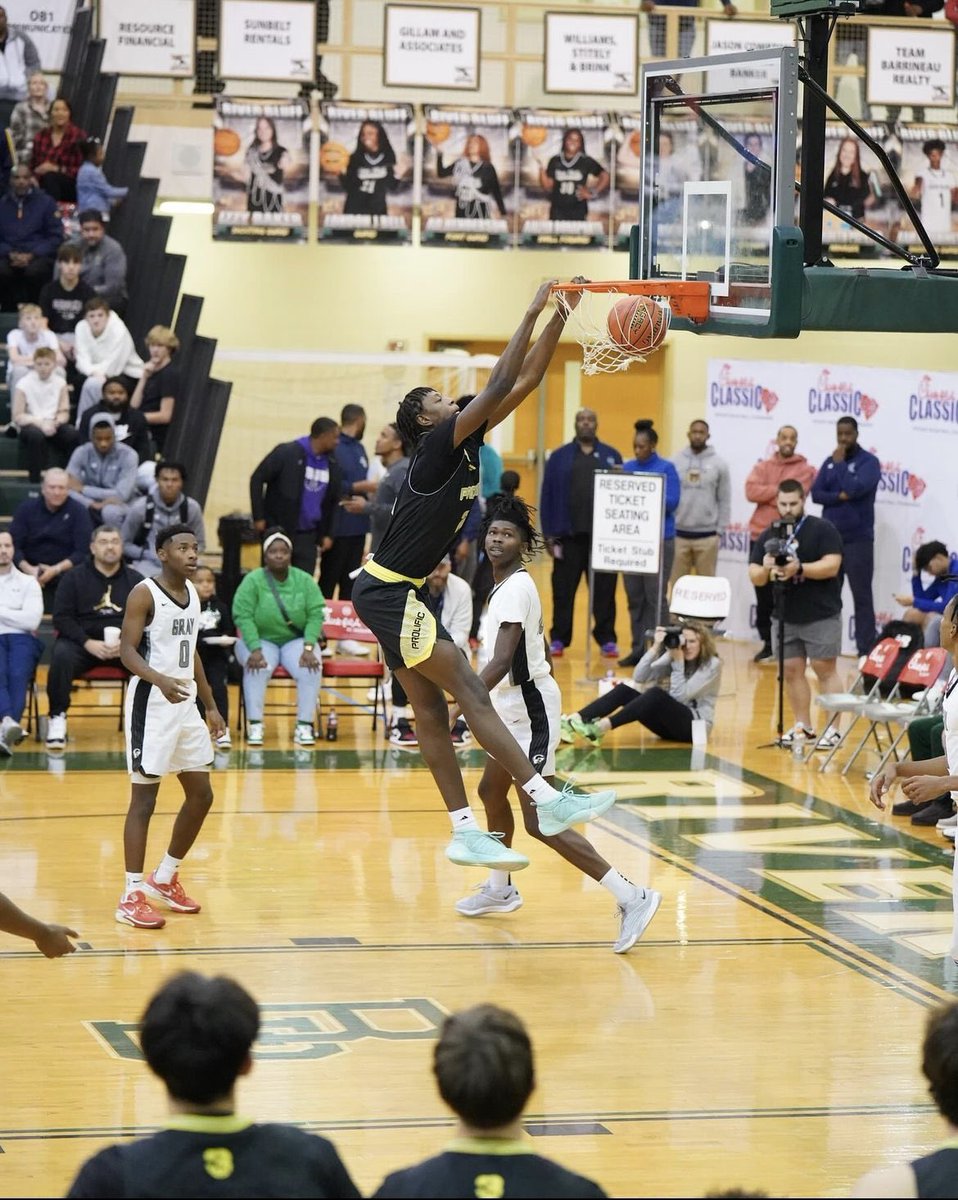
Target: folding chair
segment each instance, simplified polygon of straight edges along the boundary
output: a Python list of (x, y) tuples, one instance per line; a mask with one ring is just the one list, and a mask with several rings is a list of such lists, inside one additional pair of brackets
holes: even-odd
[[(278, 665), (271, 674), (268, 687), (275, 683), (280, 683), (286, 685), (281, 689), (287, 693), (292, 692), (292, 700), (284, 702), (276, 701), (272, 702), (264, 701), (264, 717), (267, 712), (288, 714), (297, 712), (296, 687), (295, 680), (282, 665)], [(237, 732), (244, 732), (246, 714), (244, 690), (241, 680), (239, 688), (239, 695), (237, 709)], [(318, 733), (319, 727), (319, 702), (317, 706), (314, 723)]]
[(849, 691), (837, 693), (824, 693), (816, 697), (816, 704), (830, 715), (822, 734), (823, 738), (843, 713), (854, 713), (854, 719), (821, 764), (819, 770), (823, 772), (846, 741), (868, 702), (877, 700), (880, 696), (880, 688), (894, 664), (901, 647), (896, 638), (885, 638), (876, 644), (863, 662)]
[(85, 692), (90, 697), (97, 697), (90, 702), (79, 705), (72, 698), (69, 714), (71, 718), (75, 715), (85, 715), (91, 717), (102, 717), (111, 716), (114, 710), (111, 704), (105, 713), (100, 698), (104, 691), (117, 689), (117, 729), (122, 732), (125, 696), (130, 674), (121, 666), (105, 664), (92, 667), (74, 679), (74, 692), (78, 683), (86, 685)]
[[(377, 647), (376, 657), (345, 657), (337, 655), (323, 660), (323, 690), (326, 690), (328, 680), (356, 680), (367, 690), (371, 682), (374, 689), (374, 697), (372, 707), (372, 729), (376, 730), (378, 717), (381, 713), (384, 725), (386, 721), (385, 692), (384, 687), (385, 665), (380, 656), (377, 638), (359, 617), (350, 601), (327, 600), (323, 632), (327, 639), (341, 641), (351, 640)], [(361, 707), (365, 709), (367, 700), (364, 693)], [(349, 701), (355, 706), (361, 702)]]

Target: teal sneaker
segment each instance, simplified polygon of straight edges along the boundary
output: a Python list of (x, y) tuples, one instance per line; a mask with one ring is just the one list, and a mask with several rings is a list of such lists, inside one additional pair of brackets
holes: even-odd
[(564, 743), (574, 743), (576, 735), (569, 716), (560, 715), (560, 741)]
[(594, 745), (599, 745), (605, 735), (605, 731), (599, 729), (596, 723), (583, 721), (579, 714), (573, 714), (569, 719), (570, 726), (573, 732), (584, 738)]
[(503, 833), (490, 833), (477, 829), (462, 829), (455, 832), (451, 841), (446, 850), (446, 856), (452, 862), (461, 866), (482, 866), (490, 869), (511, 872), (523, 869), (529, 865), (529, 858), (503, 845)]
[(554, 800), (546, 802), (535, 802), (539, 829), (544, 836), (554, 836), (576, 825), (598, 818), (614, 805), (616, 798), (616, 792), (609, 790), (592, 793), (579, 793), (574, 790), (573, 782), (569, 781)]

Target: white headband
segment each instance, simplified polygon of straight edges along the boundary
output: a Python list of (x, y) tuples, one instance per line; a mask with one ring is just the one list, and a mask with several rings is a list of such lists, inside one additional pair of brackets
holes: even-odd
[(271, 544), (277, 540), (281, 540), (286, 543), (290, 550), (292, 549), (292, 542), (288, 536), (281, 532), (274, 532), (265, 539), (263, 543), (263, 548), (264, 554)]

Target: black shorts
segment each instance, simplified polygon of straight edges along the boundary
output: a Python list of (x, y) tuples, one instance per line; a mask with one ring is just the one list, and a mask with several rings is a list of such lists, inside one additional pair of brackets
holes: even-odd
[(430, 657), (438, 639), (452, 642), (451, 636), (433, 614), (428, 604), (425, 585), (417, 586), (410, 580), (388, 581), (374, 576), (367, 570), (363, 570), (354, 584), (351, 601), (358, 615), (375, 635), (381, 646), (386, 664), (392, 670), (402, 667), (413, 668)]

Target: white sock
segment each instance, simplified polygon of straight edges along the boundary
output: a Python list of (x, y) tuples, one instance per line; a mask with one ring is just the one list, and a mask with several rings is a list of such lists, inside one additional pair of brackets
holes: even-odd
[(505, 890), (510, 886), (511, 880), (511, 876), (509, 872), (495, 870), (491, 870), (489, 874), (489, 885), (493, 888), (501, 890)]
[(139, 890), (144, 880), (144, 876), (142, 872), (125, 872), (126, 885), (124, 895), (129, 895), (131, 891)]
[(479, 827), (472, 809), (468, 806), (448, 813), (454, 833), (455, 832), (468, 829), (478, 829)]
[(171, 857), (169, 854), (165, 854), (161, 863), (155, 871), (154, 876), (157, 883), (165, 884), (169, 884), (179, 869), (182, 860)]
[(550, 802), (559, 796), (560, 792), (554, 788), (539, 774), (535, 774), (528, 781), (521, 784), (522, 789), (538, 804)]
[(612, 728), (612, 723), (610, 718), (600, 718), (596, 720), (595, 724), (598, 729), (603, 732), (610, 732)]
[(644, 895), (644, 890), (629, 881), (613, 868), (598, 882), (609, 891), (620, 905), (624, 904), (636, 898), (637, 893)]

